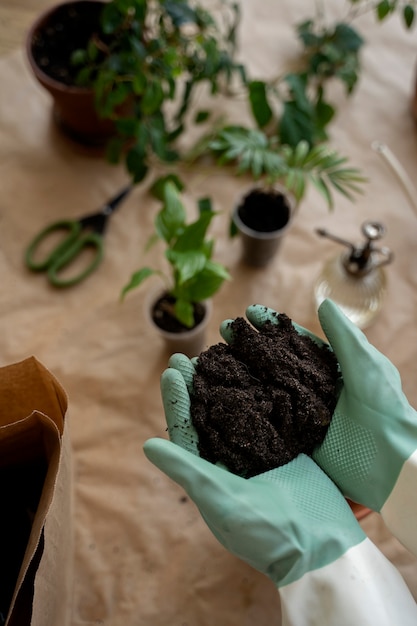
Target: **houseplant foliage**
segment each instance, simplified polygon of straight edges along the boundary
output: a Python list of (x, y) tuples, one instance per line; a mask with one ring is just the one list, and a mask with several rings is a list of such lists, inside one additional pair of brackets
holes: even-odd
[(354, 25), (355, 20), (367, 12), (373, 12), (378, 21), (382, 22), (394, 14), (399, 14), (406, 29), (410, 29), (415, 21), (415, 1), (385, 0), (345, 0), (346, 13), (340, 20), (333, 23), (327, 22), (323, 3), (318, 1), (315, 16), (296, 25), (296, 34), (301, 46), (300, 62), (297, 70), (285, 73), (274, 81), (252, 80), (248, 82), (248, 98), (253, 115), (259, 128), (269, 127), (281, 143), (296, 147), (301, 140), (307, 141), (311, 146), (328, 139), (328, 127), (336, 113), (335, 105), (329, 101), (328, 90), (331, 81), (339, 81), (343, 86), (347, 97), (353, 93), (360, 77), (361, 67), (360, 53), (366, 40)]
[[(86, 48), (74, 51), (72, 61), (79, 69), (77, 83), (82, 86), (93, 86), (95, 93), (97, 110), (101, 117), (114, 119), (118, 135), (108, 145), (108, 157), (111, 162), (117, 162), (124, 156), (127, 168), (136, 183), (146, 176), (151, 156), (168, 163), (179, 157), (173, 146), (175, 141), (185, 130), (186, 121), (197, 85), (204, 83), (213, 97), (237, 76), (244, 81), (244, 69), (233, 60), (240, 5), (232, 0), (222, 0), (217, 10), (210, 12), (197, 3), (186, 0), (112, 0), (103, 6), (100, 23), (101, 31), (93, 34)], [(194, 121), (200, 122), (208, 118), (208, 110), (193, 111)], [(131, 113), (119, 115), (122, 105), (128, 104)], [(168, 103), (173, 103), (175, 111), (166, 111)]]
[(407, 28), (412, 26), (415, 14), (414, 1), (384, 0), (346, 0), (347, 14), (337, 23), (329, 23), (325, 16), (324, 4), (318, 1), (316, 15), (296, 25), (296, 34), (302, 46), (298, 70), (285, 73), (278, 79), (267, 82), (255, 76), (248, 79), (246, 69), (234, 59), (239, 26), (240, 8), (239, 0), (220, 0), (208, 10), (197, 0), (110, 0), (103, 3), (99, 28), (94, 32), (85, 48), (74, 50), (71, 61), (78, 70), (77, 82), (81, 86), (94, 87), (97, 112), (104, 119), (114, 121), (118, 134), (108, 145), (108, 157), (111, 162), (118, 162), (123, 158), (134, 181), (139, 182), (145, 177), (153, 157), (168, 162), (178, 159), (177, 141), (191, 121), (200, 122), (209, 118), (210, 103), (205, 97), (204, 110), (196, 110), (194, 97), (197, 86), (204, 84), (212, 96), (229, 86), (242, 86), (256, 128), (278, 144), (295, 148), (300, 141), (306, 141), (311, 147), (328, 139), (328, 126), (337, 112), (327, 96), (327, 87), (332, 80), (342, 81), (347, 94), (353, 93), (360, 73), (360, 52), (365, 40), (352, 23), (365, 11), (374, 11), (378, 20), (384, 20), (393, 13), (400, 13)]
[(334, 206), (332, 190), (336, 190), (352, 200), (354, 194), (361, 191), (361, 185), (365, 180), (358, 169), (348, 166), (346, 157), (340, 155), (326, 144), (322, 143), (312, 146), (305, 140), (301, 140), (293, 147), (287, 144), (280, 144), (276, 136), (269, 137), (260, 131), (239, 126), (224, 127), (210, 142), (209, 146), (220, 164), (234, 164), (239, 175), (248, 171), (256, 180), (262, 179), (267, 186), (279, 182), (294, 195), (297, 203), (301, 201), (305, 194), (308, 183), (311, 182), (324, 197), (330, 209)]
[(357, 85), (361, 72), (360, 53), (366, 40), (352, 23), (366, 12), (372, 11), (380, 23), (395, 13), (399, 14), (406, 28), (410, 30), (415, 20), (415, 2), (392, 0), (346, 0), (346, 15), (339, 21), (328, 23), (322, 1), (316, 3), (316, 15), (296, 25), (296, 35), (302, 45), (298, 70), (281, 74), (278, 79), (269, 81), (247, 77), (245, 87), (248, 104), (255, 125), (251, 127), (224, 125), (213, 129), (199, 141), (188, 156), (192, 160), (211, 151), (219, 165), (234, 165), (237, 173), (247, 173), (269, 185), (278, 181), (292, 193), (298, 203), (303, 199), (308, 183), (312, 183), (322, 195), (330, 209), (334, 207), (333, 192), (337, 192), (353, 200), (355, 194), (361, 191), (365, 178), (358, 169), (348, 165), (348, 159), (329, 147), (329, 125), (336, 115), (336, 108), (328, 99), (328, 87), (333, 80), (341, 82), (347, 96), (351, 95)]
[(158, 269), (145, 266), (133, 274), (129, 282), (122, 290), (122, 299), (131, 290), (138, 287), (150, 276), (157, 275), (163, 279), (166, 291), (173, 301), (172, 314), (185, 328), (191, 328), (195, 325), (194, 312), (194, 305), (210, 298), (217, 292), (225, 280), (229, 279), (230, 275), (224, 266), (212, 260), (214, 248), (214, 241), (208, 237), (208, 229), (216, 213), (212, 210), (210, 201), (206, 197), (198, 201), (198, 218), (191, 222), (187, 222), (187, 214), (181, 196), (182, 183), (177, 177), (169, 176), (158, 179), (153, 188), (153, 194), (161, 200), (162, 205), (155, 219), (155, 231), (149, 240), (148, 247), (160, 240), (165, 244), (165, 257), (170, 270), (169, 275)]

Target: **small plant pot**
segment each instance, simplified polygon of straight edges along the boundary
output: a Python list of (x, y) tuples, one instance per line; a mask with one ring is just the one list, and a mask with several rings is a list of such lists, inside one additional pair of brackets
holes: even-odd
[(40, 15), (31, 26), (26, 38), (26, 52), (30, 67), (37, 81), (49, 92), (53, 100), (53, 118), (61, 130), (73, 140), (87, 146), (104, 146), (108, 140), (115, 132), (114, 121), (100, 118), (96, 111), (94, 90), (90, 88), (76, 86), (73, 81), (76, 70), (71, 64), (70, 58), (74, 49), (85, 47), (91, 35), (98, 27), (100, 14), (104, 3), (100, 0), (73, 0), (52, 6)]
[(207, 328), (211, 317), (212, 307), (212, 301), (208, 300), (197, 304), (195, 313), (197, 321), (197, 325), (192, 328), (185, 327), (166, 313), (166, 302), (172, 306), (172, 300), (163, 292), (154, 292), (148, 299), (146, 306), (146, 311), (149, 323), (158, 334), (163, 338), (168, 352), (171, 354), (179, 352), (184, 354), (190, 358), (198, 355), (206, 346), (206, 342)]
[(234, 209), (232, 219), (241, 239), (242, 249), (242, 261), (249, 266), (258, 267), (263, 267), (268, 265), (278, 252), (283, 237), (288, 231), (292, 222), (295, 209), (295, 200), (287, 191), (280, 187), (263, 187), (259, 186), (250, 188), (240, 199)]

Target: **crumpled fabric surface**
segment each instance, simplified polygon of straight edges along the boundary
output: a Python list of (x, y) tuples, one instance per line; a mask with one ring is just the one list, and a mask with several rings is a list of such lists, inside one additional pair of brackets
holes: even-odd
[[(81, 285), (59, 291), (51, 287), (43, 274), (31, 274), (25, 267), (22, 254), (32, 237), (50, 221), (92, 213), (129, 180), (122, 166), (115, 166), (64, 139), (52, 120), (50, 99), (30, 74), (23, 49), (0, 60), (0, 277), (1, 366), (34, 355), (54, 373), (69, 395), (72, 444), (75, 469), (75, 578), (71, 616), (71, 626), (102, 624), (108, 626), (205, 626), (209, 624), (279, 626), (279, 597), (271, 582), (227, 553), (210, 534), (195, 507), (181, 490), (147, 461), (141, 447), (150, 436), (167, 437), (158, 382), (169, 356), (147, 322), (145, 307), (152, 291), (160, 286), (156, 278), (119, 302), (120, 291), (134, 270), (144, 263), (164, 265), (160, 247), (144, 252), (158, 205), (147, 191), (158, 170), (136, 188), (111, 218), (105, 240), (105, 259), (99, 269)], [(366, 332), (368, 338), (398, 366), (409, 401), (417, 407), (417, 216), (396, 177), (370, 146), (374, 140), (384, 141), (400, 160), (414, 183), (417, 154), (417, 129), (410, 113), (416, 62), (415, 41), (396, 17), (379, 26), (371, 14), (355, 23), (367, 40), (363, 53), (363, 71), (355, 94), (347, 101), (338, 85), (332, 89), (332, 100), (339, 110), (331, 128), (331, 143), (369, 178), (364, 194), (353, 203), (337, 195), (335, 209), (331, 214), (316, 191), (310, 188), (275, 260), (267, 269), (249, 269), (240, 263), (239, 240), (228, 240), (228, 221), (233, 205), (252, 181), (235, 177), (227, 170), (179, 169), (186, 183), (185, 201), (191, 213), (196, 199), (210, 194), (219, 213), (211, 230), (216, 239), (215, 258), (228, 266), (233, 279), (216, 295), (206, 345), (221, 341), (218, 329), (222, 319), (243, 315), (247, 305), (259, 302), (283, 312), (320, 336), (312, 295), (314, 281), (326, 259), (341, 252), (336, 243), (318, 238), (314, 230), (319, 226), (352, 241), (361, 240), (360, 225), (367, 219), (383, 221), (388, 231), (383, 243), (394, 251), (395, 261), (386, 269), (388, 289), (382, 314)], [(253, 76), (268, 78), (287, 70), (299, 51), (293, 25), (313, 15), (314, 3), (292, 0), (258, 2), (247, 0), (242, 4), (241, 55)], [(370, 514), (360, 522), (371, 538), (400, 570), (417, 599), (417, 562), (387, 531), (378, 515)], [(213, 112), (228, 112), (233, 122), (247, 121), (247, 113), (241, 101), (213, 101)], [(330, 18), (341, 14), (342, 1), (325, 4)]]

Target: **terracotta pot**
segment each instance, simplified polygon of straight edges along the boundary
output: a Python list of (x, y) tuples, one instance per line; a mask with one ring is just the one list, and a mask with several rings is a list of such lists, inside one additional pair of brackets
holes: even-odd
[[(92, 89), (70, 85), (50, 76), (43, 70), (39, 60), (39, 48), (42, 44), (54, 31), (57, 25), (62, 31), (62, 41), (71, 40), (71, 30), (76, 28), (75, 16), (94, 12), (85, 33), (88, 37), (88, 27), (94, 28), (93, 23), (98, 22), (100, 12), (104, 3), (100, 0), (71, 0), (51, 7), (41, 14), (32, 25), (26, 37), (26, 51), (31, 69), (36, 79), (50, 94), (53, 100), (53, 115), (54, 119), (61, 129), (73, 139), (85, 145), (98, 146), (104, 145), (115, 132), (114, 123), (110, 120), (100, 118), (96, 112), (94, 100), (94, 93)], [(97, 10), (97, 18), (94, 17)]]
[(232, 219), (240, 236), (242, 247), (242, 261), (248, 265), (255, 267), (263, 267), (269, 264), (279, 250), (283, 237), (288, 231), (291, 225), (295, 209), (295, 199), (283, 188), (276, 185), (272, 187), (253, 186), (240, 197), (233, 211)]
[(178, 332), (172, 332), (164, 329), (156, 323), (153, 311), (158, 300), (165, 295), (162, 291), (150, 293), (145, 304), (145, 310), (148, 320), (154, 331), (158, 333), (164, 340), (167, 350), (171, 354), (177, 353), (182, 353), (191, 358), (199, 355), (206, 347), (206, 342), (207, 328), (211, 317), (212, 307), (212, 301), (208, 300), (201, 303), (204, 310), (204, 317), (196, 326), (190, 329), (183, 328)]

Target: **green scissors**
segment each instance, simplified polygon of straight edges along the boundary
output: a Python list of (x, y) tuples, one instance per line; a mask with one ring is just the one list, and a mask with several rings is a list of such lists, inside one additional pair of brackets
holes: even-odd
[[(129, 185), (123, 189), (97, 212), (75, 220), (62, 220), (51, 224), (41, 231), (30, 243), (25, 254), (25, 262), (28, 268), (35, 272), (45, 272), (50, 283), (55, 287), (69, 287), (82, 281), (94, 271), (102, 261), (104, 254), (103, 237), (109, 217), (131, 190), (133, 186)], [(90, 264), (74, 277), (62, 278), (59, 274), (78, 256), (87, 248), (92, 248), (96, 251)], [(69, 234), (42, 260), (36, 259), (39, 246), (52, 234), (61, 230)]]

